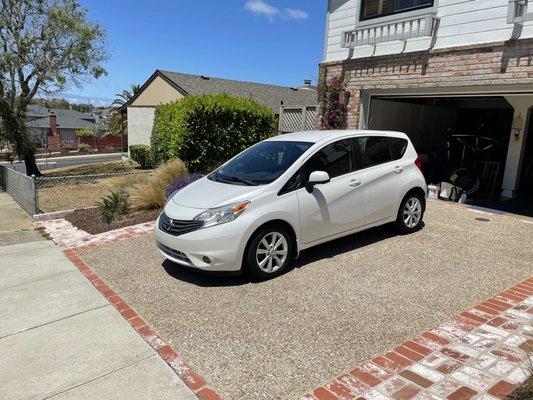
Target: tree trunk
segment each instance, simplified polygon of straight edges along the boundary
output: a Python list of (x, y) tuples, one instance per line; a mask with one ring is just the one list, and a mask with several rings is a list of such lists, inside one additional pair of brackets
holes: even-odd
[(34, 150), (34, 146), (25, 127), (24, 117), (18, 116), (14, 118), (15, 122), (11, 127), (13, 131), (13, 139), (17, 155), (24, 160), (26, 168), (26, 174), (29, 176), (34, 175), (38, 177), (42, 175), (36, 163)]
[(37, 177), (42, 175), (36, 163), (35, 156), (33, 149), (29, 149), (31, 150), (25, 152), (24, 159), (24, 160), (26, 168), (26, 174), (29, 176), (33, 175), (37, 176)]
[(7, 102), (0, 98), (0, 117), (3, 123), (4, 133), (8, 141), (14, 145), (15, 151), (19, 158), (24, 159), (27, 175), (41, 176), (42, 175), (38, 168), (35, 160), (34, 145), (27, 131), (25, 123), (25, 111), (28, 103), (19, 103), (19, 111), (15, 111)]

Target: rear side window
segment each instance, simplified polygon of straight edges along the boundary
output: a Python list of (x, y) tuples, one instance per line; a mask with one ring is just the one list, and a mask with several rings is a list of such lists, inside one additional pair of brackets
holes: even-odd
[(354, 170), (353, 162), (352, 147), (350, 139), (343, 139), (326, 146), (313, 155), (306, 163), (306, 172), (307, 178), (312, 171), (324, 171), (328, 173), (331, 178), (345, 174)]
[(394, 137), (390, 137), (389, 140), (393, 160), (398, 160), (402, 158), (406, 151), (408, 145), (408, 141), (406, 139)]
[(359, 147), (359, 168), (361, 169), (388, 162), (392, 160), (388, 142), (385, 137), (372, 136), (368, 137), (359, 137), (355, 139)]

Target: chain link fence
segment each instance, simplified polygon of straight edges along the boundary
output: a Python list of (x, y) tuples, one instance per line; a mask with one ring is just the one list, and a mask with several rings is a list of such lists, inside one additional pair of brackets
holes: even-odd
[(142, 182), (146, 182), (153, 173), (153, 171), (136, 171), (138, 172), (116, 173), (85, 175), (46, 177), (36, 178), (36, 193), (38, 208), (39, 212), (47, 213), (52, 212), (85, 208), (95, 206), (101, 198), (115, 191), (122, 189), (128, 189)]
[(36, 191), (36, 184), (35, 179), (5, 166), (0, 166), (0, 182), (3, 188), (20, 206), (24, 210), (31, 216), (37, 213), (38, 209)]

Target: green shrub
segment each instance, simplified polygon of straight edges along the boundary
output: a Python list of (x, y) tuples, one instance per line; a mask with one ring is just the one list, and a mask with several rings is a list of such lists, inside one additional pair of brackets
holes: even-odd
[(150, 146), (146, 145), (132, 145), (129, 147), (130, 151), (130, 157), (141, 166), (142, 169), (150, 169), (154, 167), (153, 158)]
[(151, 138), (153, 155), (156, 162), (166, 161), (178, 157), (185, 161), (191, 171), (200, 171), (204, 172), (214, 165), (217, 165), (257, 142), (267, 138), (275, 132), (276, 123), (273, 113), (267, 108), (250, 99), (234, 97), (227, 94), (221, 94), (213, 95), (208, 94), (197, 96), (188, 96), (178, 101), (160, 106), (156, 108), (154, 125)]
[(80, 143), (79, 145), (78, 143), (77, 149), (80, 153), (87, 154), (91, 154), (95, 153), (95, 150), (89, 145), (85, 143)]
[(118, 190), (120, 191), (112, 192), (106, 196), (102, 198), (98, 204), (99, 209), (101, 217), (104, 222), (109, 224), (115, 220), (129, 214), (130, 210), (127, 191), (123, 190)]

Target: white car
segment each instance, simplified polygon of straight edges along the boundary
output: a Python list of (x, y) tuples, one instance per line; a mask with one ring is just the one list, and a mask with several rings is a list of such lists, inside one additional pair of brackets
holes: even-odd
[(217, 271), (239, 271), (243, 269), (262, 279), (267, 279), (281, 274), (289, 268), (293, 259), (304, 249), (369, 228), (395, 221), (403, 233), (413, 232), (421, 227), (425, 206), (427, 187), (419, 166), (419, 160), (413, 145), (405, 134), (396, 132), (354, 131), (310, 131), (276, 136), (256, 144), (242, 152), (208, 175), (194, 182), (170, 196), (157, 222), (156, 237), (159, 249), (166, 258), (178, 264), (202, 270)]

